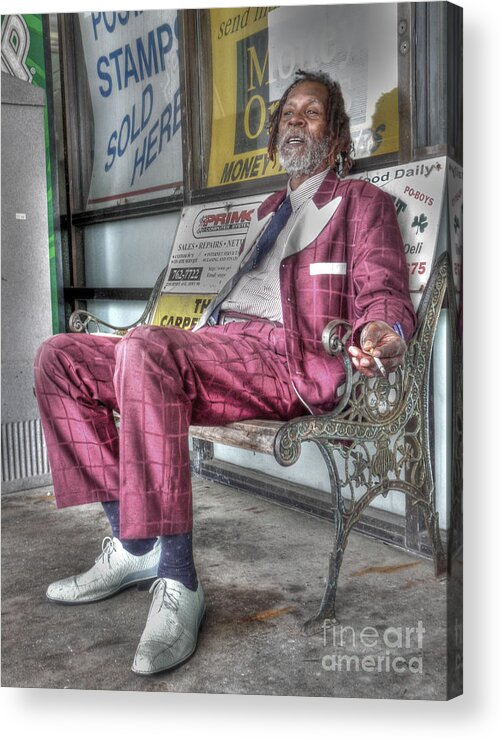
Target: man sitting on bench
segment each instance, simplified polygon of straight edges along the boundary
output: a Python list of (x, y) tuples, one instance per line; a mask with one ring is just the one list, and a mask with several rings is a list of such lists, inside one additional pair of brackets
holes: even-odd
[[(259, 208), (244, 245), (239, 270), (209, 306), (193, 332), (155, 326), (138, 326), (123, 336), (58, 334), (41, 345), (35, 364), (36, 389), (58, 508), (100, 501), (111, 523), (112, 537), (104, 539), (102, 552), (88, 572), (52, 583), (46, 593), (51, 601), (77, 605), (103, 599), (130, 585), (154, 578), (152, 606), (131, 667), (138, 674), (151, 674), (177, 666), (194, 652), (205, 607), (202, 587), (197, 578), (192, 555), (192, 507), (188, 435), (190, 424), (217, 426), (248, 419), (287, 420), (306, 413), (321, 414), (331, 411), (336, 389), (344, 380), (343, 361), (324, 352), (321, 339), (324, 326), (336, 317), (353, 324), (352, 360), (357, 370), (368, 376), (398, 368), (416, 323), (409, 295), (407, 268), (393, 200), (367, 181), (343, 179), (352, 165), (349, 121), (339, 85), (324, 74), (299, 72), (270, 119), (269, 157), (278, 159), (290, 177), (287, 189), (270, 196)], [(120, 411), (120, 435), (114, 423), (112, 410)]]

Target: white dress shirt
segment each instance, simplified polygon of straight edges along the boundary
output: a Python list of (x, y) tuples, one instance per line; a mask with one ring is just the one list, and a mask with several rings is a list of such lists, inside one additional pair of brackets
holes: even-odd
[(280, 264), (283, 258), (288, 237), (296, 221), (301, 214), (307, 203), (316, 193), (329, 171), (329, 168), (315, 175), (305, 181), (293, 191), (288, 182), (287, 195), (291, 198), (292, 213), (283, 229), (280, 233), (273, 248), (260, 262), (258, 266), (241, 277), (239, 281), (222, 304), (222, 311), (229, 311), (262, 318), (282, 323), (282, 307), (280, 293)]

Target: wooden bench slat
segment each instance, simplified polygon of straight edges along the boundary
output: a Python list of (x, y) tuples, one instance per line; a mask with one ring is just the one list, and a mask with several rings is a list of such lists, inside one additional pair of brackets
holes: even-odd
[(285, 422), (265, 420), (252, 420), (233, 423), (222, 427), (200, 426), (190, 426), (190, 436), (203, 440), (232, 446), (272, 455), (273, 451), (273, 442), (278, 431)]

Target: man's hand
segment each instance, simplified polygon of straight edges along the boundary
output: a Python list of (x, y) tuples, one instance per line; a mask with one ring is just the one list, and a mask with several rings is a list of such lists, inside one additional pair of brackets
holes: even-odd
[(407, 343), (384, 321), (373, 321), (364, 326), (360, 335), (360, 348), (353, 345), (347, 348), (352, 357), (352, 361), (356, 369), (366, 376), (370, 377), (383, 374), (376, 363), (374, 358), (378, 358), (383, 367), (386, 374), (395, 370), (403, 361)]

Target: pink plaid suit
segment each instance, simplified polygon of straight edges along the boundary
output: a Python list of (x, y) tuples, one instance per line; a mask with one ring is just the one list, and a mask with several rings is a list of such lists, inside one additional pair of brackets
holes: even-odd
[[(415, 318), (408, 291), (408, 274), (394, 207), (390, 197), (372, 185), (355, 180), (341, 181), (330, 172), (290, 234), (281, 268), (281, 294), (284, 328), (261, 319), (212, 327), (205, 326), (206, 315), (195, 332), (159, 327), (137, 327), (122, 338), (102, 336), (59, 334), (42, 344), (35, 363), (35, 385), (51, 467), (57, 504), (61, 507), (99, 501), (120, 499), (121, 536), (129, 539), (192, 531), (192, 510), (188, 436), (190, 423), (218, 425), (251, 418), (288, 419), (306, 412), (302, 401), (316, 414), (331, 409), (335, 390), (344, 377), (340, 359), (326, 356), (321, 343), (322, 328), (334, 317), (344, 318), (353, 324), (355, 337), (365, 323), (380, 318), (391, 325), (399, 320), (408, 338), (414, 330)], [(258, 211), (258, 232), (285, 197), (284, 191), (267, 198)], [(112, 410), (121, 411), (121, 432), (116, 434)]]

